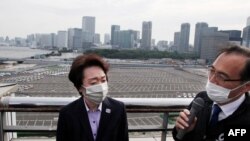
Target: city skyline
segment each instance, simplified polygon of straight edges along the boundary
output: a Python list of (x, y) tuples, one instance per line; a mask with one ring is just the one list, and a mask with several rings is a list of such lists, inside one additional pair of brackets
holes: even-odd
[(201, 0), (177, 1), (171, 0), (157, 0), (153, 1), (145, 0), (94, 0), (90, 1), (74, 0), (47, 0), (39, 1), (25, 0), (21, 1), (13, 0), (2, 0), (0, 6), (1, 10), (0, 15), (0, 36), (2, 37), (9, 36), (10, 38), (17, 37), (25, 37), (29, 34), (38, 33), (57, 33), (58, 30), (66, 30), (69, 28), (81, 28), (82, 24), (81, 21), (83, 16), (94, 16), (96, 19), (96, 33), (100, 33), (102, 41), (105, 33), (111, 33), (111, 25), (119, 25), (123, 28), (120, 30), (126, 30), (131, 29), (141, 31), (143, 21), (152, 21), (152, 39), (161, 40), (173, 41), (174, 33), (180, 31), (180, 25), (183, 23), (190, 23), (190, 44), (194, 43), (195, 24), (198, 22), (206, 22), (211, 26), (215, 26), (219, 28), (219, 30), (242, 30), (246, 25), (247, 18), (249, 17), (249, 13), (250, 1), (244, 0), (237, 1), (229, 0), (225, 0), (217, 1), (213, 0), (209, 1)]

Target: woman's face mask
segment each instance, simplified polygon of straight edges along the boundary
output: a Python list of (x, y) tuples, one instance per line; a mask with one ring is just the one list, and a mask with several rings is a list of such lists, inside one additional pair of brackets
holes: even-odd
[(108, 92), (108, 85), (106, 81), (105, 83), (97, 84), (98, 85), (93, 85), (88, 87), (84, 87), (86, 90), (86, 92), (84, 96), (89, 100), (92, 102), (93, 102), (98, 105), (105, 99)]
[(240, 85), (233, 89), (228, 89), (220, 86), (213, 83), (211, 83), (208, 79), (206, 86), (206, 90), (209, 98), (215, 102), (220, 103), (225, 103), (231, 100), (241, 94), (236, 95), (235, 97), (229, 98), (228, 97), (231, 92), (232, 91), (233, 91), (245, 85), (247, 83), (243, 83), (245, 84)]

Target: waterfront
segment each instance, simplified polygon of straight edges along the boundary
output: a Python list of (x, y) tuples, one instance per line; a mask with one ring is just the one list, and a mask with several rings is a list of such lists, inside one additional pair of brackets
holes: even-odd
[(30, 58), (32, 56), (44, 54), (45, 54), (52, 52), (48, 50), (32, 49), (28, 47), (6, 47), (0, 46), (0, 59), (3, 58), (17, 59)]

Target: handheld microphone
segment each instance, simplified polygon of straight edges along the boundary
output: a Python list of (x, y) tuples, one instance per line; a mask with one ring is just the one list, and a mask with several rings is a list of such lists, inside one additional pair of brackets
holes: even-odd
[[(204, 103), (204, 100), (201, 98), (199, 97), (195, 99), (194, 100), (192, 103), (191, 109), (190, 111), (190, 115), (188, 116), (189, 120), (188, 121), (188, 125), (190, 125), (193, 121), (198, 112), (202, 109), (203, 109), (205, 101)], [(185, 129), (180, 129), (178, 132), (176, 137), (178, 138), (176, 139), (182, 140), (182, 139), (187, 132), (187, 130)]]

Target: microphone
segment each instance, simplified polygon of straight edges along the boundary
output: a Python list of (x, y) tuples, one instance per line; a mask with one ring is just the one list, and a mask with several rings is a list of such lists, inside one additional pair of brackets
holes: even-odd
[[(198, 112), (202, 109), (203, 109), (205, 101), (204, 103), (204, 100), (201, 98), (199, 97), (193, 100), (190, 112), (190, 115), (188, 116), (189, 120), (188, 121), (188, 125), (190, 125), (193, 121)], [(176, 139), (182, 140), (182, 139), (186, 133), (188, 131), (185, 129), (180, 129), (178, 132), (176, 137), (178, 138)]]

